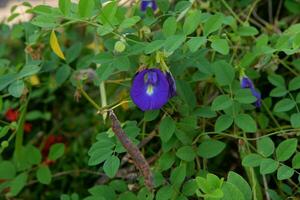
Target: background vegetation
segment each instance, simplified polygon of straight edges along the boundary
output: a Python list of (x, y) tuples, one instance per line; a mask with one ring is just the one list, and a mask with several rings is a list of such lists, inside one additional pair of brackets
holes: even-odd
[[(300, 62), (299, 58), (300, 38), (300, 2), (296, 0), (216, 0), (212, 1), (192, 0), (157, 0), (158, 9), (154, 11), (149, 8), (143, 13), (137, 3), (125, 8), (116, 1), (80, 0), (78, 4), (65, 0), (60, 0), (58, 8), (41, 5), (33, 8), (29, 3), (22, 3), (34, 17), (31, 21), (9, 26), (4, 21), (0, 26), (0, 103), (1, 121), (0, 138), (1, 142), (0, 181), (1, 196), (5, 199), (19, 199), (106, 200), (123, 199), (134, 200), (201, 199), (260, 200), (297, 199), (299, 192), (300, 156), (298, 142), (300, 123), (299, 105), (300, 101)], [(159, 110), (142, 112), (131, 102), (129, 94), (132, 79), (140, 67), (153, 67), (171, 70), (176, 82), (177, 95)], [(127, 135), (138, 146), (148, 162), (152, 171), (154, 188), (151, 192), (145, 187), (144, 178), (111, 129), (112, 124), (105, 109), (113, 109)], [(255, 85), (251, 88), (241, 86), (241, 78), (251, 79)], [(253, 89), (261, 94), (261, 106), (254, 105), (260, 98), (253, 95)], [(19, 15), (13, 6), (8, 22)]]

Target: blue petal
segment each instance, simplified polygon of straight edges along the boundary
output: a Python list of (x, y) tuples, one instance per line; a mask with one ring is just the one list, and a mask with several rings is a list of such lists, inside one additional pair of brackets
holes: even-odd
[(242, 76), (241, 83), (241, 87), (244, 88), (254, 88), (254, 85), (251, 79), (246, 76), (244, 76), (243, 78)]
[(257, 90), (253, 88), (252, 90), (251, 88), (252, 95), (256, 97), (255, 107), (256, 106), (257, 107), (261, 107), (262, 102), (261, 101), (261, 95)]
[(157, 8), (157, 5), (155, 0), (142, 0), (141, 3), (141, 11), (146, 11), (149, 6), (154, 12)]
[(165, 104), (166, 104), (169, 98), (169, 85), (168, 81), (166, 77), (161, 70), (157, 69), (145, 69), (135, 75), (130, 92), (130, 95), (133, 101), (140, 109), (144, 111), (149, 110), (155, 110), (159, 109)]
[(170, 72), (167, 72), (166, 77), (168, 81), (169, 85), (169, 98), (173, 98), (172, 97), (177, 95), (176, 90), (176, 85), (175, 80)]

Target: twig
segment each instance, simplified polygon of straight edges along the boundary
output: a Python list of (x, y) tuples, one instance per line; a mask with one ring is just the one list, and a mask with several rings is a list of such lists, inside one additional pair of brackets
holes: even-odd
[[(148, 143), (156, 136), (156, 132), (154, 131), (152, 132), (138, 144), (138, 147), (139, 149), (143, 147)], [(129, 159), (130, 155), (128, 153), (122, 158), (121, 165), (121, 166), (125, 164)]]
[[(52, 174), (52, 178), (60, 177), (63, 176), (73, 174), (78, 174), (83, 173), (95, 175), (99, 176), (100, 175), (105, 175), (102, 173), (93, 171), (86, 169), (73, 169), (75, 170), (71, 170), (59, 172), (53, 175)], [(30, 186), (35, 184), (39, 182), (38, 180), (33, 180), (29, 182), (28, 182), (26, 186)]]
[(112, 122), (112, 129), (115, 134), (128, 153), (132, 158), (135, 165), (141, 172), (145, 179), (144, 181), (146, 186), (151, 190), (153, 190), (153, 176), (148, 163), (145, 158), (136, 145), (134, 145), (125, 133), (121, 126), (121, 125), (113, 110), (109, 110), (108, 112), (110, 118)]
[(273, 24), (273, 7), (272, 9), (273, 5), (272, 4), (272, 0), (268, 0), (268, 12), (269, 22)]
[(268, 184), (266, 178), (266, 176), (265, 175), (261, 176), (263, 177), (263, 182), (265, 190), (265, 192), (266, 200), (271, 200), (270, 197), (270, 196), (268, 192)]

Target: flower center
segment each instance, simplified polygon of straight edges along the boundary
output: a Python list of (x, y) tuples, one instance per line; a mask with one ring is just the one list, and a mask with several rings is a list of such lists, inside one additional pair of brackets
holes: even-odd
[(153, 85), (149, 84), (147, 87), (146, 94), (147, 92), (147, 95), (151, 96), (153, 94), (154, 90), (154, 89)]

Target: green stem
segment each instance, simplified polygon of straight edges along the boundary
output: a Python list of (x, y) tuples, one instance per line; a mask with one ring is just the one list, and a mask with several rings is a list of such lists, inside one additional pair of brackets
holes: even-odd
[(16, 131), (16, 135), (15, 146), (14, 155), (16, 159), (17, 163), (18, 164), (19, 164), (20, 156), (22, 148), (23, 142), (23, 130), (26, 114), (28, 104), (30, 97), (28, 96), (23, 105), (21, 109), (21, 113), (20, 117), (18, 121), (18, 125)]
[(244, 24), (244, 23), (232, 9), (227, 3), (225, 0), (221, 0), (221, 1), (223, 4), (229, 11), (233, 16), (240, 24)]
[(81, 93), (86, 99), (87, 100), (91, 103), (90, 104), (94, 106), (94, 109), (95, 107), (97, 111), (101, 111), (102, 109), (88, 94), (84, 91), (82, 87), (79, 87), (79, 89)]

